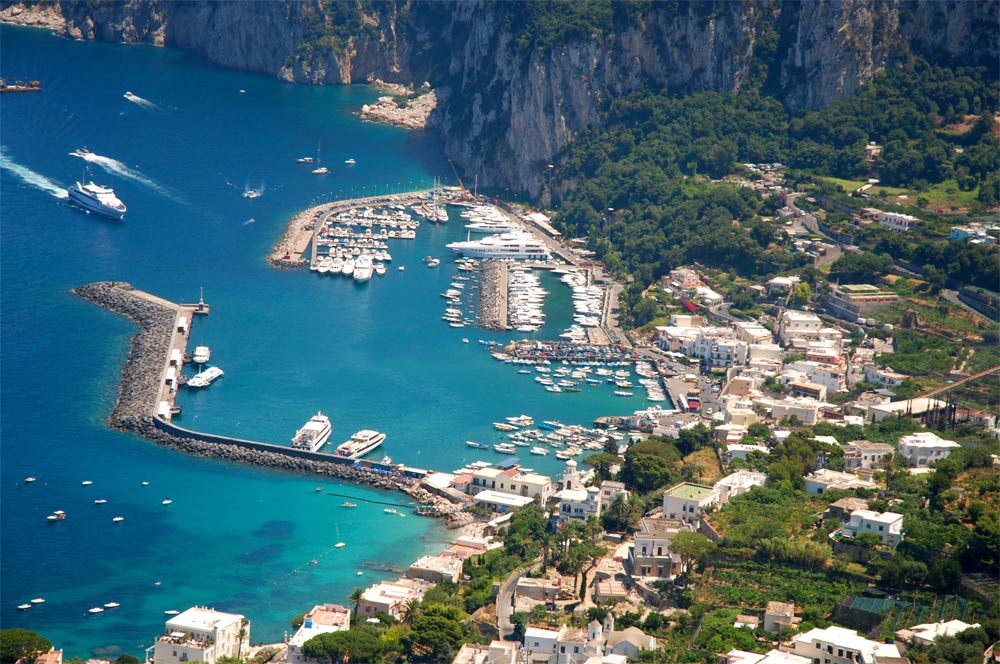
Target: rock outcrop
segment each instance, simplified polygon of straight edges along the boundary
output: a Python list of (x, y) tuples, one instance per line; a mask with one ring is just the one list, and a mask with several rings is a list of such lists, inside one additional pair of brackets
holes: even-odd
[[(270, 74), (285, 80), (313, 84), (344, 84), (377, 78), (407, 84), (428, 80), (439, 93), (439, 111), (446, 154), (483, 185), (510, 189), (538, 198), (544, 191), (547, 164), (580, 132), (600, 122), (601, 103), (645, 86), (683, 90), (712, 89), (737, 91), (764, 67), (774, 92), (793, 110), (818, 108), (850, 95), (880, 70), (916, 51), (936, 61), (997, 66), (1000, 56), (998, 25), (1000, 0), (942, 0), (928, 3), (909, 0), (754, 0), (749, 2), (664, 0), (620, 16), (588, 33), (536, 44), (525, 27), (516, 27), (511, 3), (470, 0), (431, 2), (326, 3), (319, 0), (276, 0), (272, 2), (133, 0), (104, 3), (60, 1), (66, 34), (77, 38), (173, 45), (199, 52), (220, 65)], [(10, 0), (0, 0), (0, 12), (10, 6)]]

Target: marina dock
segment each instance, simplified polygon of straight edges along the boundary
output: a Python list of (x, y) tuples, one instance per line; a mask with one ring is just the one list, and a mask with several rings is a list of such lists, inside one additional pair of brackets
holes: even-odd
[[(293, 216), (288, 225), (281, 241), (273, 248), (268, 260), (271, 265), (277, 267), (300, 267), (314, 263), (316, 259), (318, 244), (315, 240), (319, 231), (330, 217), (346, 210), (358, 207), (374, 207), (392, 205), (408, 205), (424, 201), (432, 190), (419, 190), (397, 194), (338, 200), (309, 208)], [(312, 247), (308, 257), (305, 256)]]

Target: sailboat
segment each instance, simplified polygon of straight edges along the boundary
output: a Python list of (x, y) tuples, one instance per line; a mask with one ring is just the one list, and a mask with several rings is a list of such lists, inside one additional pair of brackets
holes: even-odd
[[(312, 169), (312, 174), (326, 174), (330, 171), (326, 166), (318, 165), (317, 168)], [(315, 161), (316, 164), (321, 164), (320, 155), (320, 146), (318, 143), (317, 150), (317, 155)]]

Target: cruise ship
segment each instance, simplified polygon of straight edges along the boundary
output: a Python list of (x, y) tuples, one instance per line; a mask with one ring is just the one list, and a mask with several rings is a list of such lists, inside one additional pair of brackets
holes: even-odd
[(206, 370), (190, 378), (186, 383), (188, 387), (205, 387), (224, 374), (223, 370), (217, 367), (211, 367)]
[(67, 190), (69, 200), (87, 210), (108, 217), (122, 219), (127, 211), (125, 204), (117, 198), (112, 188), (98, 185), (91, 181), (85, 185), (78, 181)]
[(548, 260), (551, 256), (545, 243), (524, 232), (510, 232), (491, 236), (478, 240), (470, 240), (451, 243), (446, 245), (451, 250), (469, 257), (522, 260)]
[(357, 432), (347, 441), (338, 446), (335, 452), (337, 456), (345, 457), (354, 459), (362, 457), (378, 447), (386, 439), (386, 434), (371, 430), (361, 430)]
[(332, 431), (332, 426), (328, 417), (319, 412), (298, 430), (292, 440), (292, 447), (298, 449), (305, 449), (314, 452), (318, 451), (328, 440)]

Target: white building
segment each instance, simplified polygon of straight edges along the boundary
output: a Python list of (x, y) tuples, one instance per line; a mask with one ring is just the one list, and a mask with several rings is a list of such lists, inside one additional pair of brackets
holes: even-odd
[(763, 625), (764, 631), (774, 634), (780, 634), (783, 629), (789, 628), (794, 628), (801, 620), (795, 617), (795, 607), (794, 603), (790, 603), (774, 601), (769, 601), (765, 610)]
[(526, 473), (517, 468), (503, 469), (492, 467), (487, 467), (473, 471), (470, 486), (470, 493), (477, 493), (484, 489), (513, 495), (530, 497), (539, 496), (543, 504), (553, 493), (551, 478), (535, 473)]
[(767, 446), (760, 445), (736, 443), (726, 445), (726, 451), (729, 461), (736, 459), (746, 460), (749, 454), (754, 452), (765, 455), (769, 455), (770, 450)]
[(422, 579), (434, 584), (446, 581), (457, 582), (460, 578), (463, 564), (461, 559), (451, 556), (431, 556), (427, 555), (420, 558), (409, 566), (407, 570), (407, 577)]
[(720, 656), (719, 664), (813, 664), (813, 660), (805, 657), (773, 649), (766, 654), (754, 653), (746, 651), (734, 650)]
[(807, 377), (809, 382), (825, 386), (829, 393), (846, 392), (845, 367), (834, 364), (826, 364), (819, 362), (807, 360), (801, 360), (790, 364), (789, 368), (800, 372)]
[(805, 476), (805, 493), (810, 494), (823, 494), (830, 490), (850, 490), (858, 488), (871, 489), (876, 488), (876, 483), (871, 480), (849, 473), (824, 468), (816, 470), (813, 474)]
[(901, 657), (896, 645), (873, 641), (860, 636), (856, 631), (836, 626), (832, 626), (824, 629), (816, 628), (795, 636), (791, 641), (781, 645), (780, 650), (805, 657), (814, 663), (818, 661), (824, 664), (874, 664), (876, 655), (880, 657)]
[(894, 451), (891, 445), (884, 443), (876, 443), (866, 440), (850, 441), (842, 445), (847, 470), (857, 469), (855, 468), (872, 469), (884, 468), (887, 460)]
[(246, 653), (250, 639), (250, 623), (243, 615), (226, 613), (203, 607), (195, 606), (175, 616), (166, 622), (165, 634), (157, 637), (154, 645), (147, 650), (147, 660), (153, 664), (179, 664), (183, 662), (202, 662), (206, 664), (213, 664), (221, 657), (240, 657)]
[(770, 407), (772, 419), (779, 421), (796, 416), (804, 425), (810, 426), (815, 424), (820, 418), (821, 409), (832, 407), (832, 404), (807, 397), (787, 397), (779, 400), (759, 399), (754, 401), (755, 406)]
[(591, 517), (599, 516), (602, 508), (601, 489), (592, 486), (581, 489), (564, 489), (555, 494), (559, 499), (559, 516), (565, 518), (573, 518), (585, 520)]
[(663, 496), (663, 514), (665, 518), (679, 520), (689, 523), (697, 523), (705, 512), (709, 511), (719, 504), (719, 492), (713, 487), (684, 482), (676, 485), (667, 490)]
[(402, 578), (394, 582), (390, 581), (380, 582), (366, 589), (358, 605), (358, 618), (374, 616), (376, 613), (383, 612), (398, 620), (402, 617), (404, 607), (412, 600), (422, 600), (425, 592), (434, 585), (419, 579), (412, 579)]
[(736, 338), (749, 344), (771, 344), (775, 341), (770, 331), (755, 321), (737, 321), (733, 323), (734, 334)]
[(344, 606), (332, 604), (316, 605), (311, 611), (304, 616), (303, 623), (288, 642), (288, 652), (287, 661), (291, 664), (305, 664), (309, 659), (302, 654), (301, 647), (305, 642), (320, 634), (348, 630), (350, 626), (350, 610)]
[(920, 432), (902, 436), (899, 440), (899, 454), (906, 457), (912, 467), (924, 467), (935, 461), (945, 458), (954, 450), (961, 447), (958, 443), (942, 439), (933, 432)]
[(784, 310), (779, 320), (777, 332), (782, 343), (786, 346), (791, 345), (793, 340), (797, 339), (808, 340), (820, 338), (820, 331), (823, 326), (822, 321), (815, 314), (793, 310)]
[(881, 513), (865, 509), (852, 511), (849, 521), (842, 524), (842, 532), (844, 536), (853, 538), (863, 533), (871, 533), (877, 535), (883, 545), (896, 546), (901, 540), (903, 536), (903, 514), (888, 512)]
[(898, 385), (911, 376), (893, 371), (891, 369), (879, 367), (873, 364), (866, 364), (862, 367), (864, 375), (864, 380), (869, 383), (882, 387), (893, 387)]
[(615, 631), (613, 615), (609, 613), (603, 624), (594, 620), (584, 630), (563, 625), (558, 631), (531, 627), (526, 629), (523, 646), (527, 661), (533, 664), (588, 664), (592, 662), (617, 663), (636, 657), (640, 651), (657, 649), (656, 639), (633, 627)]
[(650, 577), (660, 579), (670, 579), (683, 572), (682, 566), (683, 562), (679, 555), (671, 553), (670, 544), (679, 532), (692, 530), (690, 525), (678, 520), (642, 518), (640, 531), (636, 533), (634, 545), (629, 550), (629, 569), (633, 577)]
[(749, 491), (755, 486), (765, 486), (767, 479), (767, 475), (762, 472), (744, 470), (740, 469), (714, 483), (714, 489), (718, 492), (720, 504), (724, 504), (733, 498)]
[(453, 660), (451, 664), (519, 664), (519, 657), (520, 645), (516, 642), (498, 641), (494, 640), (487, 646), (472, 644), (463, 644), (457, 655)]
[(866, 211), (873, 210), (878, 214), (874, 215), (880, 225), (896, 231), (902, 232), (911, 230), (920, 223), (920, 219), (910, 215), (899, 213), (889, 212), (873, 209), (875, 208), (866, 208)]
[(927, 646), (931, 645), (937, 638), (944, 636), (953, 636), (968, 629), (980, 627), (980, 623), (969, 624), (957, 619), (916, 625), (908, 629), (897, 630), (896, 634), (900, 639)]

